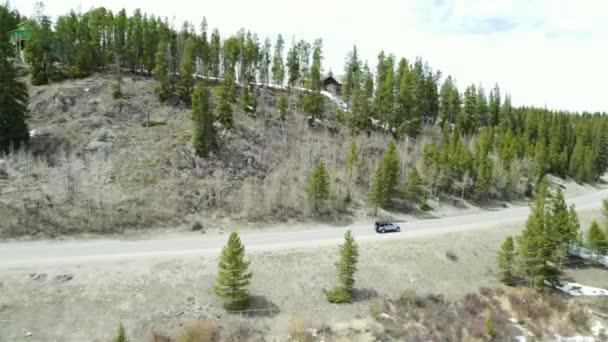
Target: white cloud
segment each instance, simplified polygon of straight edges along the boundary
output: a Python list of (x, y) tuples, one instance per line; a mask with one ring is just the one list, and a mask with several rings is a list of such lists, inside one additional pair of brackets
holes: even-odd
[[(511, 92), (515, 104), (545, 106), (552, 108), (575, 110), (608, 111), (608, 101), (603, 84), (608, 75), (605, 63), (608, 59), (608, 28), (604, 17), (608, 10), (608, 3), (601, 0), (574, 1), (558, 0), (518, 0), (514, 1), (450, 0), (420, 1), (385, 0), (368, 1), (324, 0), (311, 0), (304, 2), (290, 2), (278, 0), (250, 0), (194, 1), (176, 0), (168, 2), (133, 0), (126, 1), (110, 0), (46, 0), (45, 5), (53, 17), (72, 9), (86, 10), (95, 6), (104, 6), (116, 11), (124, 6), (130, 11), (139, 7), (146, 12), (175, 19), (176, 26), (180, 28), (182, 20), (190, 20), (197, 26), (205, 15), (211, 27), (217, 27), (223, 35), (230, 34), (243, 27), (257, 33), (261, 36), (283, 34), (289, 44), (293, 35), (311, 41), (318, 37), (324, 40), (325, 68), (341, 73), (346, 52), (356, 43), (362, 55), (373, 65), (381, 49), (412, 60), (417, 56), (423, 57), (431, 66), (455, 77), (461, 88), (471, 83), (481, 83), (488, 89), (497, 81), (503, 91)], [(34, 0), (18, 0), (17, 9), (29, 15), (33, 7)]]

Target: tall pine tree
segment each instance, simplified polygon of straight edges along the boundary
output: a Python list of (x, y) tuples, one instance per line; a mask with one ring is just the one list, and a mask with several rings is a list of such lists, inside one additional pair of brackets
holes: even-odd
[(203, 79), (195, 87), (192, 97), (192, 116), (194, 124), (193, 145), (197, 155), (204, 158), (208, 157), (217, 147), (217, 140), (215, 128), (213, 125), (214, 119), (213, 114), (210, 108), (210, 99), (211, 95), (204, 79)]
[(12, 54), (11, 48), (2, 36), (0, 39), (0, 156), (4, 153), (9, 152), (10, 148), (18, 149), (29, 141), (29, 131), (26, 122), (28, 95), (27, 86), (19, 80), (18, 73), (10, 58)]
[(249, 284), (252, 277), (252, 273), (249, 269), (250, 261), (245, 258), (245, 249), (237, 233), (233, 231), (229, 237), (228, 241), (221, 253), (218, 266), (218, 274), (213, 289), (214, 293), (219, 297), (225, 301), (225, 308), (228, 310), (241, 310), (245, 309), (249, 306), (250, 296), (248, 289)]
[(322, 161), (318, 161), (309, 175), (306, 182), (305, 191), (314, 213), (317, 213), (324, 202), (329, 196), (329, 177), (325, 167), (325, 165)]

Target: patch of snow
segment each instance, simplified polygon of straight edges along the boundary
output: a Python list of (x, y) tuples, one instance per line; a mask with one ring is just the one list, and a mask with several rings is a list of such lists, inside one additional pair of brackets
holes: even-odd
[(37, 131), (35, 130), (37, 129), (33, 129), (29, 131), (29, 135), (30, 137), (34, 137), (35, 136)]
[[(576, 283), (564, 283), (560, 286), (558, 285), (554, 285), (555, 288), (560, 290), (573, 296), (608, 296), (608, 290), (600, 288), (592, 287)], [(551, 283), (546, 282), (547, 285), (551, 286)]]
[(605, 328), (604, 327), (603, 324), (599, 321), (595, 321), (595, 323), (591, 329), (594, 336), (598, 336), (599, 335), (601, 330)]
[(396, 319), (391, 316), (385, 313), (381, 313), (379, 316), (384, 319), (389, 320), (394, 322), (395, 320)]
[(594, 342), (596, 341), (594, 337), (592, 336), (587, 336), (577, 335), (569, 337), (564, 337), (557, 335), (556, 337), (556, 341), (563, 342)]

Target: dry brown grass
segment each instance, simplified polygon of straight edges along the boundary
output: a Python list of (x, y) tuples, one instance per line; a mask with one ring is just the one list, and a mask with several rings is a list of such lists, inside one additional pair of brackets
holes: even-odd
[(389, 308), (388, 304), (385, 299), (384, 299), (380, 297), (376, 297), (376, 298), (371, 299), (369, 305), (369, 309), (371, 316), (377, 319), (379, 318), (381, 314), (389, 312)]
[(214, 342), (219, 341), (220, 334), (218, 326), (216, 322), (211, 320), (197, 320), (185, 324), (179, 331), (177, 335), (177, 342)]
[(311, 342), (316, 341), (318, 336), (325, 334), (327, 329), (327, 326), (321, 322), (302, 315), (296, 315), (290, 320), (289, 333), (289, 340), (295, 342)]

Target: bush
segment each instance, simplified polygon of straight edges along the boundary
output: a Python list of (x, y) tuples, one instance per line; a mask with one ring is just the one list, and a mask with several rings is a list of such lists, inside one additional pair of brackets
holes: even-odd
[(577, 308), (577, 309), (570, 311), (568, 315), (569, 320), (579, 332), (588, 332), (590, 329), (589, 323), (590, 317), (587, 311), (581, 308)]
[(494, 323), (492, 315), (488, 315), (485, 320), (486, 334), (491, 338), (493, 338), (495, 334), (494, 325)]
[(336, 287), (330, 290), (326, 290), (324, 289), (323, 291), (326, 296), (327, 300), (331, 303), (350, 303), (352, 300), (352, 293), (345, 288), (341, 287)]
[(472, 293), (473, 294), (468, 294), (464, 297), (462, 305), (468, 314), (475, 316), (479, 314), (484, 310), (485, 310), (487, 306), (485, 302), (476, 294)]
[(123, 97), (123, 96), (120, 85), (116, 84), (115, 84), (111, 86), (111, 94), (114, 99), (119, 99)]
[(192, 225), (192, 231), (198, 231), (203, 230), (203, 225), (199, 222), (198, 221), (196, 222)]
[(120, 323), (118, 328), (117, 333), (114, 339), (112, 340), (115, 342), (127, 342), (128, 340), (126, 336), (126, 334), (125, 329), (122, 323)]
[(402, 292), (402, 293), (399, 298), (398, 302), (401, 307), (405, 309), (409, 309), (413, 308), (416, 304), (417, 297), (416, 296), (416, 292), (413, 290), (409, 289)]
[(247, 342), (253, 340), (253, 335), (254, 331), (248, 323), (244, 321), (231, 321), (224, 325), (224, 329), (222, 333), (222, 340), (232, 342)]
[(312, 342), (317, 341), (318, 336), (325, 328), (320, 324), (315, 323), (309, 319), (299, 316), (298, 316), (291, 319), (289, 328), (291, 341), (298, 342)]
[(148, 120), (150, 121), (146, 121), (142, 122), (142, 126), (145, 127), (151, 127), (162, 126), (166, 126), (168, 122), (164, 121)]
[(369, 309), (370, 313), (375, 319), (379, 318), (381, 314), (389, 312), (389, 308), (387, 303), (383, 298), (377, 297), (371, 300), (369, 304)]
[(178, 334), (177, 342), (213, 342), (218, 340), (219, 336), (219, 330), (217, 325), (214, 321), (208, 320), (201, 320), (197, 321), (191, 322), (182, 327)]
[(568, 308), (568, 304), (566, 300), (562, 296), (554, 294), (548, 294), (543, 298), (549, 307), (561, 313), (565, 312)]
[(426, 203), (422, 203), (419, 208), (421, 209), (419, 210), (426, 211), (424, 212), (432, 210), (433, 208), (425, 202)]
[(458, 257), (455, 253), (455, 252), (451, 250), (447, 250), (445, 254), (448, 259), (454, 262), (458, 261)]
[(520, 294), (512, 294), (508, 296), (510, 302), (513, 309), (517, 314), (520, 321), (524, 318), (528, 318), (536, 322), (542, 320), (547, 321), (551, 314), (550, 308), (541, 301), (541, 302), (536, 301), (537, 298), (540, 298), (534, 291), (527, 291)]

